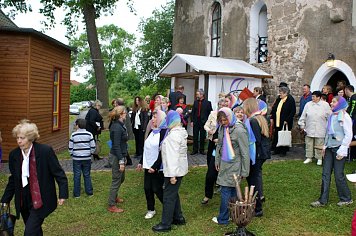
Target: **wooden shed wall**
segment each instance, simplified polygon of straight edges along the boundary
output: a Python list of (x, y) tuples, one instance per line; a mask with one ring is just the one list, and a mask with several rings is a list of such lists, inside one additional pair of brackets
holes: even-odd
[(29, 42), (29, 37), (25, 35), (8, 34), (0, 33), (0, 129), (2, 134), (3, 144), (2, 142), (3, 154), (3, 159), (7, 160), (9, 151), (17, 146), (16, 141), (12, 136), (12, 130), (19, 120), (27, 117), (28, 78)]
[[(51, 145), (56, 150), (68, 148), (69, 134), (69, 122), (70, 76), (70, 50), (61, 47), (38, 37), (32, 36), (30, 39), (30, 66), (29, 70), (30, 80), (30, 90), (29, 109), (28, 118), (36, 122), (40, 132), (40, 137), (39, 142)], [(60, 96), (60, 125), (58, 130), (52, 130), (53, 83), (54, 69), (56, 68), (61, 70), (61, 80), (60, 87), (61, 91)]]
[[(67, 148), (69, 137), (69, 109), (70, 87), (70, 50), (64, 48), (54, 43), (35, 35), (23, 33), (8, 33), (4, 34), (0, 33), (0, 130), (2, 131), (3, 145), (3, 159), (7, 161), (9, 151), (17, 146), (16, 141), (12, 136), (11, 132), (13, 128), (19, 120), (26, 118), (37, 124), (39, 129), (40, 137), (39, 142), (49, 144), (56, 150)], [(53, 131), (52, 125), (53, 75), (55, 67), (61, 69), (62, 74), (61, 78), (60, 113), (60, 129)]]

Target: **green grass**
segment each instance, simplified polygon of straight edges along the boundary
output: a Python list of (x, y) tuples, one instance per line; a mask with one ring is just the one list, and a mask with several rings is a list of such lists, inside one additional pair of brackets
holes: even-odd
[[(350, 235), (350, 226), (353, 213), (356, 203), (346, 207), (339, 207), (335, 204), (338, 202), (334, 181), (332, 177), (329, 205), (323, 208), (312, 208), (308, 205), (319, 197), (321, 178), (321, 168), (315, 165), (305, 165), (300, 161), (281, 161), (273, 163), (265, 163), (264, 168), (264, 189), (266, 200), (264, 207), (264, 216), (260, 218), (254, 218), (252, 222), (247, 228), (258, 236), (293, 235)], [(152, 226), (159, 223), (162, 210), (161, 205), (157, 199), (156, 206), (157, 214), (152, 220), (145, 220), (144, 216), (146, 212), (146, 202), (143, 187), (143, 173), (130, 170), (127, 174), (126, 179), (118, 193), (126, 200), (121, 206), (126, 212), (120, 214), (113, 214), (106, 211), (108, 193), (111, 182), (111, 172), (92, 172), (94, 191), (94, 197), (88, 198), (83, 192), (80, 199), (69, 199), (45, 220), (43, 227), (45, 235), (146, 235), (144, 236), (155, 235), (151, 230)], [(163, 235), (222, 235), (226, 232), (234, 230), (235, 226), (231, 223), (227, 226), (221, 226), (214, 224), (211, 220), (212, 216), (217, 216), (219, 207), (220, 196), (214, 194), (214, 198), (205, 206), (201, 206), (200, 201), (204, 195), (204, 183), (206, 168), (202, 167), (191, 168), (189, 173), (183, 180), (180, 191), (183, 213), (187, 221), (185, 226), (173, 226), (172, 233)], [(23, 235), (23, 222), (19, 220), (16, 227), (16, 235)], [(346, 164), (346, 173), (350, 173), (356, 169), (356, 162)], [(6, 176), (0, 176), (0, 188), (4, 189), (7, 180)], [(72, 194), (73, 186), (72, 175), (68, 173), (70, 194)], [(354, 197), (356, 193), (354, 188), (350, 183), (350, 188)]]

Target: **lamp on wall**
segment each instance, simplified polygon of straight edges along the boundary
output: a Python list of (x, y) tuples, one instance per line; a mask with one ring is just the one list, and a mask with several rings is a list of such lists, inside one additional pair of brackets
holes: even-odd
[(335, 58), (334, 54), (330, 53), (329, 52), (328, 57), (326, 61), (327, 66), (330, 67), (334, 67), (335, 63)]

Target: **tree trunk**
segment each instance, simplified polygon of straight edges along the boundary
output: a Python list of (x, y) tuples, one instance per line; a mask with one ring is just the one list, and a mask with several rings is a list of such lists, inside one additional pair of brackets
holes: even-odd
[(97, 30), (95, 22), (95, 8), (93, 4), (85, 4), (83, 7), (83, 13), (85, 21), (88, 41), (95, 74), (96, 79), (97, 97), (103, 104), (103, 108), (108, 108), (108, 84), (106, 79), (105, 70), (104, 64), (101, 51), (100, 44), (99, 45)]

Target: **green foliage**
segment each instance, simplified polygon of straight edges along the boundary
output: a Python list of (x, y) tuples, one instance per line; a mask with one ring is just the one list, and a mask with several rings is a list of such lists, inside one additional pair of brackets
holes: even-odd
[(70, 88), (70, 103), (85, 101), (95, 100), (96, 98), (96, 93), (95, 89), (91, 89), (87, 88), (87, 84), (85, 83), (81, 83), (80, 85), (76, 86), (71, 85)]
[[(153, 13), (153, 16), (143, 20), (140, 23), (139, 29), (143, 33), (143, 37), (140, 41), (139, 48), (137, 54), (138, 62), (139, 68), (138, 66), (139, 73), (145, 84), (145, 85), (150, 84), (154, 81), (158, 80), (156, 75), (170, 59), (172, 55), (173, 28), (174, 22), (174, 1), (170, 1), (160, 9), (156, 9)], [(165, 82), (168, 80), (160, 79), (160, 83), (157, 83), (158, 90), (163, 90), (169, 88), (169, 82)]]

